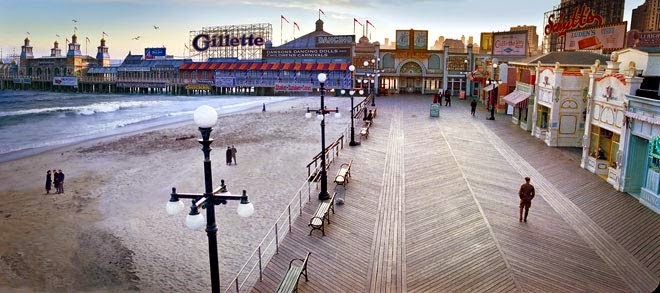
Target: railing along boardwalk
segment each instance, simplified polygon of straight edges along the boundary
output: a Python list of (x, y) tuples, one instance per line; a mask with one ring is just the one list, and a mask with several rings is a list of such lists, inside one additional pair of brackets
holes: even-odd
[[(264, 279), (253, 287), (254, 292), (272, 292), (283, 276), (290, 260), (311, 251), (308, 283), (300, 282), (300, 292), (540, 292), (650, 292), (657, 286), (660, 275), (657, 268), (660, 261), (660, 217), (642, 206), (632, 196), (618, 192), (597, 176), (579, 168), (574, 155), (548, 147), (510, 123), (510, 117), (498, 115), (494, 121), (485, 120), (486, 114), (479, 111), (476, 118), (470, 117), (467, 102), (455, 101), (452, 107), (442, 107), (439, 119), (428, 117), (429, 97), (398, 97), (383, 97), (377, 101), (380, 114), (374, 122), (370, 139), (357, 147), (347, 147), (340, 160), (353, 160), (352, 181), (346, 192), (344, 205), (338, 206), (331, 225), (326, 228), (326, 237), (308, 236), (307, 223), (318, 203), (314, 198), (303, 210), (303, 215), (293, 225), (292, 230), (264, 271)], [(518, 222), (517, 188), (528, 174), (538, 189), (526, 224)]]

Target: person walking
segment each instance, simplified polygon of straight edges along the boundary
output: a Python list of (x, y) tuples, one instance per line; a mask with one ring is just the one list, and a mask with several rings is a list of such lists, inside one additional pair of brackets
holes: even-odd
[(49, 194), (51, 189), (52, 183), (51, 171), (49, 170), (47, 170), (46, 182), (45, 185), (46, 193)]
[(231, 147), (231, 156), (233, 160), (234, 164), (234, 165), (238, 165), (237, 164), (236, 156), (237, 150), (233, 144)]
[[(519, 192), (520, 204), (519, 206), (520, 210), (520, 214), (519, 221), (522, 222), (522, 221), (527, 222), (527, 218), (532, 199), (535, 197), (535, 191), (534, 186), (530, 184), (530, 177), (525, 177), (525, 183), (520, 186)], [(524, 218), (523, 215), (523, 209), (524, 211)]]
[(59, 174), (57, 171), (58, 170), (53, 169), (53, 184), (55, 188), (56, 191), (55, 194), (59, 194), (60, 193), (59, 190), (60, 181)]
[(64, 182), (65, 176), (61, 169), (58, 169), (59, 179), (59, 192), (57, 193), (63, 194), (64, 192)]
[(232, 151), (230, 146), (228, 146), (226, 152), (226, 163), (227, 165), (231, 165), (232, 159)]
[(446, 90), (444, 94), (445, 102), (445, 106), (451, 106), (451, 92), (448, 90)]
[(475, 116), (476, 109), (477, 105), (476, 99), (473, 99), (470, 104), (471, 110), (471, 115), (474, 116)]

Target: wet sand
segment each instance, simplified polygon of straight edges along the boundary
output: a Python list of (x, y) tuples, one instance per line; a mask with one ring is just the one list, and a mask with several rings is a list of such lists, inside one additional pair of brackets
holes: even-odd
[[(199, 136), (196, 126), (191, 123), (170, 126), (165, 128), (87, 142), (0, 164), (0, 291), (32, 292), (37, 291), (61, 292), (80, 291), (115, 292), (122, 291), (173, 292), (207, 291), (210, 287), (207, 238), (204, 230), (192, 231), (184, 227), (185, 212), (175, 216), (166, 215), (165, 208), (171, 188), (176, 187), (179, 192), (202, 192), (204, 184), (202, 153), (196, 140)], [(304, 119), (305, 108), (318, 106), (318, 96), (271, 104), (266, 112), (261, 113), (261, 107), (236, 114), (221, 116), (212, 134), (214, 150), (211, 155), (214, 185), (218, 187), (220, 178), (225, 179), (231, 193), (239, 193), (245, 188), (255, 208), (255, 215), (244, 220), (236, 214), (236, 203), (216, 207), (221, 278), (221, 287), (226, 287), (307, 177), (306, 165), (320, 149), (320, 129), (318, 119)], [(343, 98), (326, 98), (326, 105), (339, 106), (344, 115), (340, 119), (332, 118), (326, 121), (326, 141), (335, 140), (349, 123), (350, 100)], [(64, 194), (45, 194), (44, 186), (46, 169), (62, 169), (66, 176)], [(226, 166), (223, 153), (229, 145), (236, 145), (238, 165)]]

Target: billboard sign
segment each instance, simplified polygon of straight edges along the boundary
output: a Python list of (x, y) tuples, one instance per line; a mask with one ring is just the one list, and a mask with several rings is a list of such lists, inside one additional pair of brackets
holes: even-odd
[(413, 47), (416, 50), (427, 50), (428, 48), (428, 31), (414, 31), (413, 34), (413, 38), (414, 42)]
[(633, 48), (638, 47), (660, 47), (660, 31), (646, 32), (641, 32), (638, 30), (632, 30), (627, 33), (627, 47)]
[(160, 48), (145, 48), (145, 52), (144, 57), (146, 60), (159, 59), (164, 59), (166, 56), (166, 50), (165, 46)]
[(235, 85), (235, 78), (233, 77), (223, 77), (215, 75), (214, 82), (215, 87), (234, 87)]
[(350, 48), (328, 48), (326, 49), (264, 49), (262, 55), (266, 58), (341, 58), (345, 58), (350, 57)]
[(396, 49), (399, 50), (405, 50), (410, 49), (410, 30), (397, 30), (396, 33)]
[(330, 36), (316, 36), (316, 47), (330, 47), (351, 46), (355, 41), (355, 35), (334, 35)]
[(481, 33), (480, 38), (480, 53), (484, 53), (486, 52), (490, 53), (492, 50), (493, 37), (493, 33)]
[(526, 30), (521, 32), (520, 32), (493, 33), (493, 45), (492, 56), (527, 56), (527, 34)]
[(605, 51), (611, 51), (622, 48), (625, 46), (625, 41), (627, 22), (617, 24), (592, 28), (566, 32), (564, 48), (565, 51), (585, 50), (594, 50), (601, 49)]
[(568, 31), (586, 27), (589, 26), (596, 26), (603, 25), (604, 23), (603, 17), (593, 10), (586, 4), (582, 4), (582, 6), (576, 9), (574, 9), (571, 15), (565, 15), (559, 10), (552, 11), (551, 13), (546, 13), (547, 16), (546, 23), (544, 30), (545, 35), (556, 34), (559, 36), (565, 35)]
[(31, 84), (32, 80), (31, 78), (13, 78), (13, 83), (16, 84)]
[(312, 92), (313, 86), (313, 84), (309, 83), (275, 83), (274, 88), (275, 92)]
[(53, 80), (53, 85), (64, 86), (71, 86), (76, 87), (78, 86), (78, 82), (77, 77), (54, 77)]

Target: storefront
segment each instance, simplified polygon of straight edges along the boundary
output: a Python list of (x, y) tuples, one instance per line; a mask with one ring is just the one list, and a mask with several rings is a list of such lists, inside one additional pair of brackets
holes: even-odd
[(624, 156), (624, 172), (621, 177), (621, 189), (626, 192), (638, 198), (640, 202), (654, 211), (660, 214), (660, 118), (660, 101), (636, 96), (627, 96), (629, 103), (629, 108), (624, 113), (627, 124), (628, 131), (625, 139), (627, 140)]
[(532, 122), (532, 134), (545, 142), (548, 146), (559, 147), (581, 147), (585, 121), (584, 115), (588, 82), (588, 77), (580, 71), (581, 68), (573, 66), (563, 67), (558, 62), (555, 67), (539, 69), (539, 78), (536, 85), (537, 91)]
[[(518, 125), (522, 128), (526, 130), (531, 128), (531, 119), (528, 119), (528, 106), (530, 103), (530, 98), (533, 94), (533, 86), (531, 85), (520, 82), (517, 82), (515, 90), (504, 97), (503, 99), (506, 103), (514, 108), (512, 119), (512, 123)], [(531, 102), (532, 106), (534, 102), (532, 98)]]
[(581, 167), (597, 174), (618, 189), (620, 184), (619, 176), (621, 172), (624, 147), (621, 138), (625, 136), (624, 117), (626, 101), (626, 95), (634, 94), (640, 86), (642, 79), (637, 77), (627, 76), (619, 72), (619, 62), (607, 61), (608, 65), (605, 71), (597, 71), (599, 63), (595, 64), (589, 76), (590, 80), (588, 105), (586, 115), (587, 123), (585, 131)]

